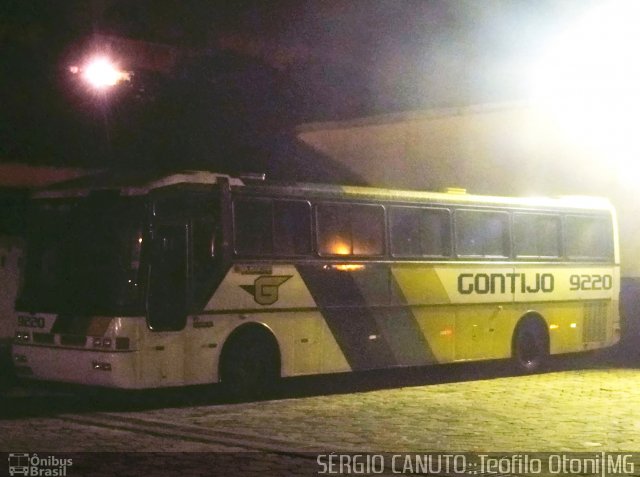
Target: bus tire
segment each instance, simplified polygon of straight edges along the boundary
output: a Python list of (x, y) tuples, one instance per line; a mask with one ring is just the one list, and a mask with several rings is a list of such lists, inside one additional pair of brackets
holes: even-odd
[(243, 326), (234, 331), (227, 340), (223, 348), (220, 361), (219, 374), (222, 385), (233, 397), (252, 398), (262, 397), (270, 393), (281, 376), (280, 363), (281, 365), (280, 351), (276, 340), (271, 331), (261, 325), (255, 324)]
[(533, 373), (543, 369), (548, 360), (549, 354), (549, 338), (546, 325), (543, 319), (539, 316), (531, 315), (522, 319), (517, 325), (513, 335), (512, 344), (512, 357), (516, 370), (523, 373)]

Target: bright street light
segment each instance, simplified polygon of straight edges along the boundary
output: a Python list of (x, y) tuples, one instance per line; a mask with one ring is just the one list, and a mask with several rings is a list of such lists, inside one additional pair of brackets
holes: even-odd
[(83, 67), (71, 66), (68, 70), (73, 74), (80, 74), (82, 79), (92, 87), (98, 90), (103, 90), (114, 86), (121, 82), (130, 80), (130, 73), (119, 69), (117, 65), (108, 58), (103, 56), (90, 59)]

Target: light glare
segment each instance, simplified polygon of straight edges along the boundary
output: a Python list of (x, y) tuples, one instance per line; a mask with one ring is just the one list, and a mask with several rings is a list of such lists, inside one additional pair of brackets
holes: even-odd
[(579, 145), (594, 149), (615, 161), (616, 165), (628, 175), (640, 156), (640, 123), (636, 120), (640, 105), (640, 58), (637, 53), (640, 48), (640, 2), (632, 0), (612, 0), (600, 4), (585, 15), (553, 42), (548, 51), (532, 72), (534, 100), (550, 119), (570, 140)]
[(131, 79), (129, 73), (122, 71), (113, 63), (105, 57), (99, 57), (90, 61), (83, 69), (83, 78), (93, 87), (97, 89), (102, 89), (114, 86), (120, 82)]

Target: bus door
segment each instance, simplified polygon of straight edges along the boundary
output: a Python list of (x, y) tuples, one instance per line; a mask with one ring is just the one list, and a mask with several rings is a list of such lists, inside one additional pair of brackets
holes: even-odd
[(145, 358), (148, 362), (145, 368), (150, 373), (145, 379), (151, 380), (148, 384), (163, 384), (167, 385), (181, 381), (183, 376), (184, 337), (182, 331), (186, 326), (188, 309), (188, 225), (186, 221), (154, 223), (151, 233), (151, 253), (149, 260), (147, 298), (147, 324), (151, 332), (146, 342)]

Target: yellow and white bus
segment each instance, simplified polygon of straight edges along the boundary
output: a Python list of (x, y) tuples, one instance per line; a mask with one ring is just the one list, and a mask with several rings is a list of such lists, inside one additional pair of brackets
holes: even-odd
[(570, 353), (610, 346), (619, 340), (619, 256), (615, 211), (607, 200), (587, 197), (545, 198), (512, 198), (470, 195), (460, 191), (439, 193), (307, 184), (272, 184), (205, 172), (187, 172), (150, 180), (60, 187), (43, 191), (34, 198), (29, 223), (24, 284), (18, 302), (17, 331), (13, 351), (14, 364), (21, 377), (117, 388), (135, 389), (222, 382), (241, 387), (262, 387), (282, 377), (477, 360), (512, 358), (523, 370), (536, 370), (550, 354)]

